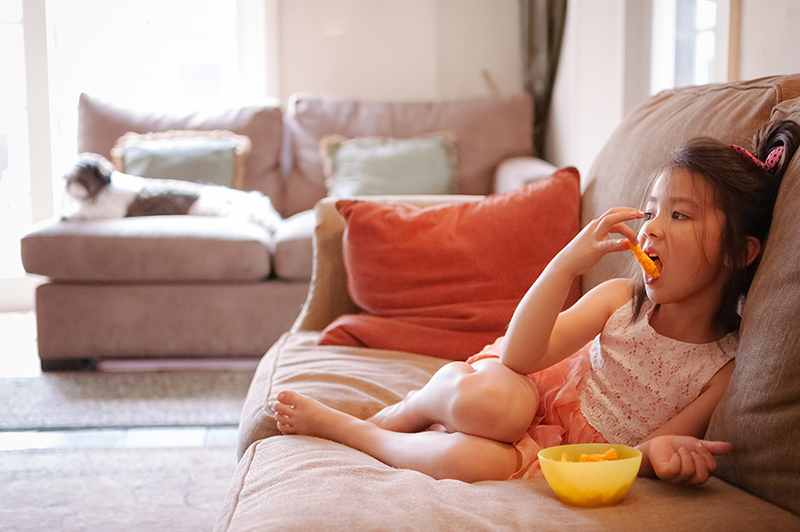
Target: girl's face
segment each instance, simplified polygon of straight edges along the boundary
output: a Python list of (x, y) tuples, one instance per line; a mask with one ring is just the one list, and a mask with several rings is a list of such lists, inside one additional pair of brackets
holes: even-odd
[(647, 296), (656, 303), (663, 304), (700, 300), (708, 304), (719, 302), (728, 273), (721, 251), (721, 238), (725, 217), (715, 204), (713, 190), (702, 178), (696, 177), (684, 169), (662, 174), (653, 186), (645, 208), (644, 223), (639, 233), (639, 243), (645, 253), (653, 258), (661, 274), (656, 280), (645, 275), (645, 285)]

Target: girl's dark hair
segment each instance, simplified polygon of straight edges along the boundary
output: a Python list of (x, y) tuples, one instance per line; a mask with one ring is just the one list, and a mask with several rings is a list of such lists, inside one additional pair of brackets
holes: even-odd
[[(723, 331), (730, 332), (738, 330), (740, 323), (739, 306), (746, 296), (753, 279), (761, 256), (747, 266), (747, 237), (752, 236), (761, 242), (763, 251), (770, 227), (775, 203), (783, 176), (800, 142), (800, 126), (792, 121), (777, 121), (767, 125), (756, 134), (753, 140), (752, 153), (761, 161), (765, 161), (774, 148), (784, 146), (784, 152), (777, 164), (769, 172), (729, 145), (708, 137), (696, 138), (677, 151), (672, 161), (663, 171), (668, 173), (678, 170), (685, 170), (705, 180), (713, 190), (716, 206), (726, 215), (721, 239), (721, 251), (733, 266), (719, 306), (711, 324)], [(647, 298), (643, 281), (639, 274), (639, 282), (633, 298), (634, 320), (640, 315), (643, 303)]]

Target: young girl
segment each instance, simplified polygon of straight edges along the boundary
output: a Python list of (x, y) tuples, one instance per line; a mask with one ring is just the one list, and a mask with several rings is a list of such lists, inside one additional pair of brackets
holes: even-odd
[[(730, 451), (729, 443), (701, 440), (734, 369), (734, 358), (738, 342), (739, 308), (749, 288), (766, 239), (781, 178), (800, 141), (800, 126), (792, 122), (777, 122), (758, 132), (755, 153), (706, 138), (691, 140), (655, 178), (643, 211), (622, 207), (613, 208), (589, 224), (550, 263), (516, 308), (506, 335), (467, 362), (450, 363), (441, 368), (424, 387), (367, 420), (356, 419), (289, 390), (280, 392), (275, 407), (277, 426), (282, 433), (323, 437), (361, 450), (391, 466), (416, 470), (437, 478), (451, 478), (469, 482), (529, 477), (538, 473), (538, 449), (564, 443), (614, 442), (637, 446), (644, 453), (640, 473), (678, 483), (703, 484), (716, 469), (714, 455)], [(656, 263), (660, 276), (639, 275), (637, 280), (616, 279), (597, 286), (566, 311), (560, 312), (573, 280), (593, 267), (606, 253), (628, 252), (628, 241), (638, 244)], [(625, 223), (644, 219), (638, 235)]]

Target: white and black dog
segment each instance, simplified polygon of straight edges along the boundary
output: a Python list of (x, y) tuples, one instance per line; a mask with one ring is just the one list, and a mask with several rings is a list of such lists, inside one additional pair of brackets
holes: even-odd
[(260, 225), (272, 233), (276, 230), (281, 218), (269, 198), (258, 192), (248, 192), (220, 186), (201, 184), (188, 181), (146, 178), (118, 172), (110, 161), (98, 154), (85, 153), (79, 155), (78, 161), (64, 176), (67, 194), (76, 201), (72, 209), (62, 217), (66, 221), (86, 221), (112, 219), (137, 216), (164, 215), (184, 215), (227, 216), (245, 219)]

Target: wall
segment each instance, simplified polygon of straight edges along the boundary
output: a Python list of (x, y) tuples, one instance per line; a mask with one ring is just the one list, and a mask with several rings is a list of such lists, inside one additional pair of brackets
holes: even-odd
[(552, 100), (546, 159), (558, 166), (572, 165), (577, 167), (582, 177), (585, 177), (597, 153), (623, 117), (624, 76), (623, 71), (624, 48), (625, 0), (572, 0), (568, 5), (567, 21), (561, 58)]
[(800, 73), (800, 42), (797, 38), (797, 29), (800, 25), (800, 3), (795, 0), (771, 0), (767, 2), (760, 0), (742, 0), (740, 67), (740, 79), (753, 79), (771, 75)]
[(522, 83), (517, 0), (281, 0), (278, 5), (280, 28), (278, 50), (280, 79), (278, 96), (284, 100), (295, 91), (316, 91), (347, 97), (382, 99), (424, 99), (455, 98), (491, 95), (491, 89), (481, 72), (488, 71), (501, 93), (509, 94), (522, 92)]

